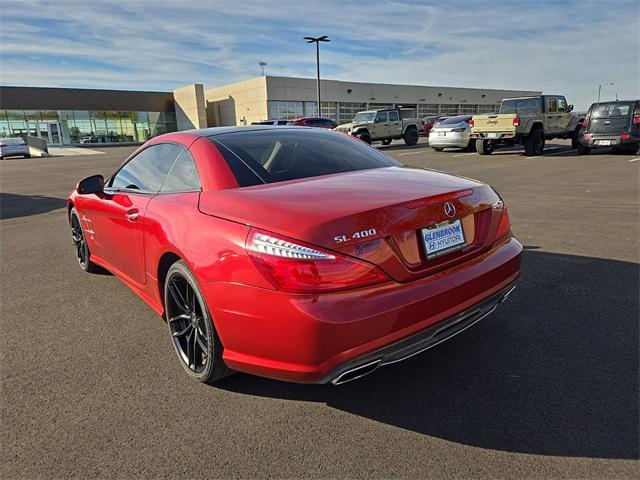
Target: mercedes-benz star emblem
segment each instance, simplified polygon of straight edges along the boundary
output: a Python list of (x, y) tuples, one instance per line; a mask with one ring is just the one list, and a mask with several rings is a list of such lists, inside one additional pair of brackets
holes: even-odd
[(448, 201), (444, 203), (444, 211), (447, 216), (451, 218), (455, 215), (456, 211), (455, 207), (452, 203)]

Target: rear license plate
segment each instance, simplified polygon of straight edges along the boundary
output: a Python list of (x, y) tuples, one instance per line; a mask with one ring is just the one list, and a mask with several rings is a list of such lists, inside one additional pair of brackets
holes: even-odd
[(487, 134), (487, 137), (490, 138), (495, 138), (497, 137), (497, 133), (493, 132), (491, 132)]
[(456, 220), (445, 224), (440, 224), (429, 228), (425, 228), (421, 230), (424, 245), (426, 253), (428, 259), (434, 258), (461, 248), (465, 246), (465, 241), (464, 234), (460, 220)]
[(437, 132), (437, 135), (440, 136), (446, 136), (446, 132)]
[(600, 145), (607, 146), (611, 145), (611, 140), (596, 140), (595, 143), (596, 145)]

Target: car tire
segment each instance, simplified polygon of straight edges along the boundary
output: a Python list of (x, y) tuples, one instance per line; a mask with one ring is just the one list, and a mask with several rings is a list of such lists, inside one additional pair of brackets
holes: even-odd
[(587, 155), (589, 154), (591, 149), (590, 148), (583, 145), (582, 143), (578, 142), (576, 149), (579, 156), (580, 155)]
[(368, 144), (371, 144), (371, 137), (369, 133), (365, 131), (366, 132), (361, 132), (356, 135), (357, 138)]
[(391, 144), (392, 140), (393, 139), (384, 139), (381, 141), (382, 145), (385, 145), (386, 146)]
[(524, 144), (525, 154), (528, 156), (537, 156), (542, 155), (544, 150), (545, 142), (544, 132), (539, 128), (535, 128), (525, 139)]
[(71, 228), (72, 238), (74, 243), (76, 258), (82, 270), (88, 273), (95, 273), (101, 271), (100, 267), (91, 261), (91, 253), (88, 246), (80, 218), (75, 208), (72, 207), (69, 218)]
[(222, 357), (223, 346), (214, 325), (205, 300), (200, 290), (197, 280), (183, 260), (174, 263), (169, 269), (166, 276), (164, 287), (164, 305), (168, 328), (173, 346), (181, 365), (190, 377), (198, 381), (208, 384), (214, 384), (234, 372), (226, 366)]
[(417, 129), (414, 127), (408, 127), (403, 135), (403, 137), (404, 141), (407, 146), (413, 146), (417, 144), (419, 140), (419, 135)]
[(489, 155), (493, 152), (495, 147), (493, 143), (487, 140), (481, 139), (477, 139), (475, 143), (475, 147), (477, 152), (481, 155)]
[(31, 158), (31, 155), (30, 154), (26, 154), (25, 156), (24, 154), (24, 158)]
[(432, 149), (438, 152), (441, 152), (445, 149), (442, 147), (432, 147)]

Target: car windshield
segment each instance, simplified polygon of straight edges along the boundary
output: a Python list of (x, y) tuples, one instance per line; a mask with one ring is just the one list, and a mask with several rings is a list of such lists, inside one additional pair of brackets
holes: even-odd
[(534, 98), (512, 99), (503, 100), (501, 104), (499, 114), (526, 114), (539, 113), (542, 111), (541, 107), (542, 105), (540, 97), (532, 97)]
[(611, 103), (609, 104), (601, 104), (595, 105), (592, 109), (591, 116), (595, 118), (607, 117), (622, 116), (628, 116), (630, 111), (632, 110), (632, 103)]
[(334, 132), (321, 129), (310, 129), (287, 128), (263, 130), (241, 131), (216, 135), (209, 137), (218, 147), (241, 186), (248, 186), (359, 170), (397, 166), (401, 164), (364, 143)]
[(376, 114), (376, 112), (359, 112), (361, 113), (357, 113), (353, 119), (353, 123), (360, 122), (372, 122)]
[(0, 139), (0, 144), (9, 145), (21, 145), (26, 144), (24, 140), (20, 138), (4, 138)]
[(473, 116), (463, 115), (462, 116), (458, 116), (450, 117), (440, 122), (439, 125), (456, 124), (458, 124), (464, 122), (468, 122), (472, 117)]

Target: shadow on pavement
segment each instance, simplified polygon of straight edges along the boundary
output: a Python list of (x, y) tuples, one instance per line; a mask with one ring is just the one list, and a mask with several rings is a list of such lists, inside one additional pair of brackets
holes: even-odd
[(36, 195), (22, 195), (10, 193), (0, 193), (0, 219), (8, 219), (29, 216), (48, 212), (65, 207), (66, 203), (66, 199)]
[(393, 426), (467, 445), (512, 452), (561, 456), (630, 459), (638, 458), (639, 414), (638, 264), (627, 262), (542, 252), (530, 246), (523, 256), (523, 275), (517, 290), (493, 315), (459, 336), (407, 361), (384, 367), (357, 381), (340, 386), (290, 384), (239, 374), (229, 377), (219, 388), (252, 395), (325, 403), (331, 407)]

